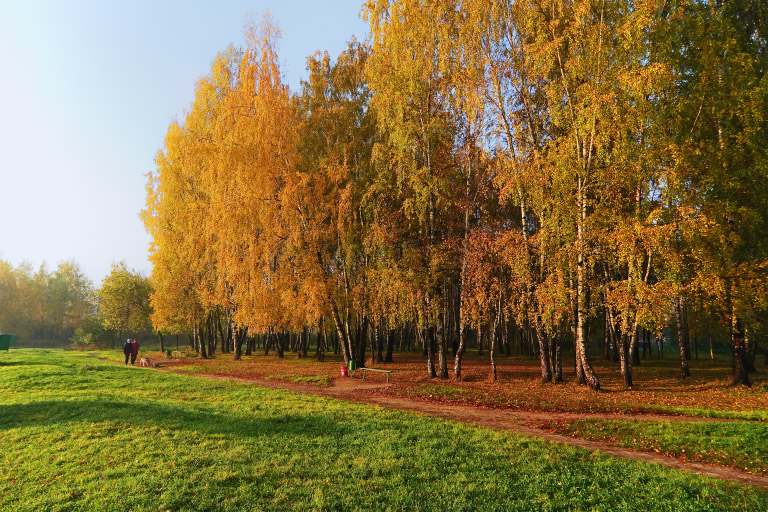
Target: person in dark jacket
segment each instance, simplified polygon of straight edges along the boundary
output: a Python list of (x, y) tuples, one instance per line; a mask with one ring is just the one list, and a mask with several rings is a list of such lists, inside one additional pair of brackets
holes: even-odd
[(130, 357), (132, 353), (132, 344), (130, 339), (128, 339), (124, 345), (123, 347), (123, 351), (125, 356), (125, 365), (127, 365)]
[(139, 348), (139, 344), (136, 339), (133, 339), (132, 345), (131, 356), (131, 365), (134, 365), (135, 361), (136, 360)]

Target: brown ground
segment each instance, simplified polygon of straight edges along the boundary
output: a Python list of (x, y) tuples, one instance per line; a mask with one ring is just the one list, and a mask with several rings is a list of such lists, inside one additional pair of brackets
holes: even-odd
[[(654, 360), (636, 369), (634, 390), (623, 389), (619, 374), (610, 363), (597, 362), (596, 368), (605, 391), (595, 394), (571, 382), (572, 374), (565, 373), (565, 383), (553, 385), (539, 383), (537, 361), (500, 357), (497, 383), (490, 380), (486, 359), (471, 355), (464, 360), (464, 381), (428, 379), (419, 354), (397, 354), (397, 363), (388, 364), (376, 363), (373, 367), (393, 370), (390, 385), (383, 374), (369, 372), (364, 382), (359, 372), (348, 378), (339, 377), (340, 361), (320, 362), (313, 359), (298, 359), (292, 354), (283, 359), (259, 354), (233, 362), (231, 354), (218, 355), (213, 359), (166, 359), (157, 352), (148, 356), (164, 370), (201, 376), (252, 383), (268, 387), (403, 410), (510, 431), (630, 459), (658, 463), (669, 467), (768, 489), (768, 477), (728, 467), (696, 463), (663, 454), (637, 451), (603, 442), (585, 440), (556, 434), (539, 426), (553, 422), (566, 422), (590, 418), (627, 419), (642, 421), (733, 421), (689, 415), (682, 408), (701, 408), (729, 411), (765, 410), (768, 405), (768, 385), (764, 376), (756, 378), (752, 389), (726, 387), (728, 362), (701, 360), (692, 362), (693, 379), (682, 381), (677, 377), (677, 366), (674, 359)], [(321, 381), (307, 384), (291, 381), (303, 376)]]

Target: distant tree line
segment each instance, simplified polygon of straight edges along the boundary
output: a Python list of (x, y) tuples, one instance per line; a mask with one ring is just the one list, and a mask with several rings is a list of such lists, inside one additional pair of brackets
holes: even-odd
[(16, 334), (23, 340), (49, 340), (73, 343), (84, 346), (112, 346), (125, 334), (133, 337), (151, 335), (149, 298), (152, 288), (149, 278), (127, 268), (124, 263), (113, 265), (110, 274), (103, 280), (101, 288), (96, 289), (77, 263), (70, 261), (59, 263), (55, 270), (50, 271), (44, 262), (36, 272), (27, 262), (15, 267), (4, 260), (0, 260), (0, 332)]
[(461, 379), (462, 356), (469, 345), (488, 351), (495, 379), (494, 353), (514, 340), (521, 350), (539, 357), (543, 382), (562, 380), (563, 346), (571, 347), (577, 380), (595, 390), (601, 387), (586, 350), (600, 343), (604, 357), (617, 359), (626, 386), (633, 386), (633, 367), (658, 333), (670, 326), (679, 346), (681, 377), (689, 377), (690, 337), (723, 332), (733, 352), (732, 383), (748, 385), (758, 340), (765, 337), (768, 305), (768, 51), (765, 7), (754, 1), (703, 2), (566, 0), (553, 2), (368, 0), (362, 8), (371, 30), (369, 43), (353, 42), (334, 60), (325, 52), (307, 58), (308, 79), (292, 94), (279, 70), (277, 27), (267, 16), (248, 30), (245, 47), (225, 49), (197, 85), (195, 99), (184, 119), (171, 124), (149, 180), (144, 222), (152, 238), (154, 328), (191, 334), (203, 357), (217, 338), (239, 358), (244, 341), (256, 336), (278, 352), (313, 329), (322, 347), (337, 339), (345, 360), (364, 362), (369, 345), (375, 360), (387, 359), (395, 337), (421, 344), (429, 377), (449, 378), (449, 346), (454, 376)]

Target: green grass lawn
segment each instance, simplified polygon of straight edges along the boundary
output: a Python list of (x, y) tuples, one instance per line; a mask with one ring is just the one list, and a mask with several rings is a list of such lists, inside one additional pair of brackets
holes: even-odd
[(686, 457), (690, 460), (731, 466), (757, 473), (768, 473), (768, 422), (721, 423), (646, 421), (591, 419), (586, 419), (570, 423), (560, 423), (548, 425), (557, 432), (592, 440), (605, 440), (618, 445)]
[(0, 353), (0, 510), (442, 510), (768, 510), (768, 492), (643, 463), (629, 461), (494, 430), (369, 406), (221, 381), (107, 363), (77, 352), (29, 349)]

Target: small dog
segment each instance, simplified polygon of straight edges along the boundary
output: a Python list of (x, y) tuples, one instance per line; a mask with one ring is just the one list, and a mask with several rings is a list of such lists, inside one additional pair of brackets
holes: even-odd
[(150, 360), (146, 357), (141, 357), (139, 363), (140, 366), (144, 366), (147, 367), (151, 366), (151, 364)]

